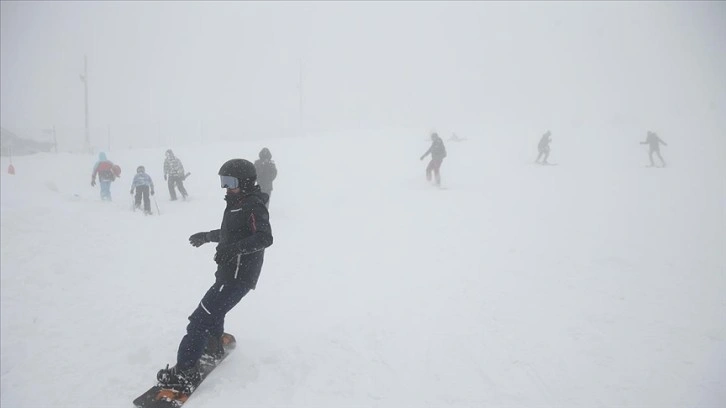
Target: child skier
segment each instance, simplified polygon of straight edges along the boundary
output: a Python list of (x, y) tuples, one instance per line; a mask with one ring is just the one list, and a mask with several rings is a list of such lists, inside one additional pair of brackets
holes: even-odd
[(136, 190), (134, 209), (139, 209), (143, 197), (144, 208), (144, 212), (146, 215), (150, 215), (151, 211), (149, 195), (154, 195), (154, 185), (150, 176), (145, 171), (145, 166), (137, 166), (137, 173), (133, 179), (130, 193), (134, 195), (134, 190)]

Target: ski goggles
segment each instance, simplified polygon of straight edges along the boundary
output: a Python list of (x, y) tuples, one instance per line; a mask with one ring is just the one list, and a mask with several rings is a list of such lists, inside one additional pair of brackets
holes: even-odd
[(237, 178), (230, 176), (220, 176), (221, 183), (221, 187), (224, 188), (230, 189), (234, 189), (239, 187), (239, 181)]

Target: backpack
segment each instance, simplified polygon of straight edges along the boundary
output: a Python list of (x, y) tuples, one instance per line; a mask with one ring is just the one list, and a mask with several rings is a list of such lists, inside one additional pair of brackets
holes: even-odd
[[(109, 161), (104, 161), (99, 164), (97, 170), (100, 181), (114, 181), (116, 177), (113, 167), (119, 167), (114, 165)], [(120, 166), (119, 168), (119, 175), (120, 173)]]

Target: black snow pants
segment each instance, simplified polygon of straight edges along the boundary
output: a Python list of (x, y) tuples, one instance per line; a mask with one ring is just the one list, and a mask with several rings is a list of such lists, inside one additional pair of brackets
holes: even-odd
[(228, 283), (217, 279), (204, 296), (198, 306), (189, 317), (190, 322), (187, 327), (187, 333), (183, 338), (179, 346), (177, 357), (177, 367), (183, 370), (193, 367), (203, 354), (209, 337), (221, 337), (224, 332), (224, 320), (227, 313), (249, 292), (250, 288), (237, 282)]

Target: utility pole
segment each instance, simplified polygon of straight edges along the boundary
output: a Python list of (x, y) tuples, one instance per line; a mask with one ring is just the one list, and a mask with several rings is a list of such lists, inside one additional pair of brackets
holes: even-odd
[(304, 131), (303, 98), (303, 63), (302, 58), (300, 58), (299, 65), (299, 109), (300, 131), (301, 135), (304, 135)]
[(84, 91), (85, 113), (85, 150), (90, 152), (90, 140), (89, 125), (88, 92), (88, 86), (87, 63), (87, 57), (88, 56), (84, 55), (84, 73), (79, 77), (84, 84)]

